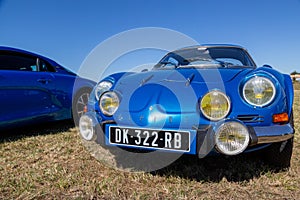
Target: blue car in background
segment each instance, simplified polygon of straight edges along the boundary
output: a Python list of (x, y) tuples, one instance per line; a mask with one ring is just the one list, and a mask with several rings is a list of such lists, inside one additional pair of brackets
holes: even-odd
[(120, 73), (112, 74), (99, 82), (92, 92), (88, 104), (88, 111), (80, 118), (79, 127), (82, 138), (88, 141), (95, 141), (104, 146), (114, 146), (154, 151), (173, 152), (198, 155), (201, 159), (209, 154), (221, 154), (230, 156), (253, 151), (262, 150), (267, 161), (276, 166), (282, 168), (289, 167), (292, 153), (294, 132), (293, 117), (293, 86), (290, 76), (277, 71), (268, 65), (257, 67), (250, 55), (243, 47), (232, 45), (203, 45), (184, 48), (168, 53), (149, 71), (145, 70), (137, 73)]
[(54, 61), (45, 57), (26, 51), (18, 49), (6, 47), (0, 47), (0, 103), (1, 107), (0, 112), (0, 128), (9, 128), (21, 125), (59, 120), (69, 119), (73, 118), (77, 125), (81, 115), (82, 115), (90, 93), (95, 84), (94, 82), (77, 76), (76, 74), (58, 64)]

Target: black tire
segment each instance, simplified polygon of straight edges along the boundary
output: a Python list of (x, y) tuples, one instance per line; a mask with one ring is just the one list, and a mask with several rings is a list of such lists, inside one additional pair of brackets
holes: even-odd
[(290, 167), (290, 163), (292, 154), (293, 144), (293, 138), (291, 138), (287, 140), (282, 142), (272, 144), (266, 149), (265, 160), (272, 166), (276, 167), (276, 169), (285, 169)]
[[(272, 166), (276, 167), (276, 169), (280, 169), (279, 170), (288, 168), (290, 167), (290, 163), (293, 150), (293, 137), (285, 141), (271, 144), (265, 151), (265, 160)], [(290, 123), (294, 129), (293, 111), (291, 114)]]
[(81, 88), (76, 94), (73, 100), (72, 107), (72, 114), (75, 125), (78, 126), (80, 117), (84, 114), (84, 107), (87, 105), (89, 96), (92, 90), (92, 88)]

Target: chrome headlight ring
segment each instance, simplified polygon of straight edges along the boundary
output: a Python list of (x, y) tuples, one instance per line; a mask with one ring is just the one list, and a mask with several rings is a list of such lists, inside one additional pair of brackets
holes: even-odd
[(104, 92), (109, 91), (113, 84), (109, 81), (103, 81), (99, 83), (98, 83), (96, 87), (95, 88), (95, 97), (97, 100), (98, 102), (101, 96)]
[(220, 152), (226, 155), (236, 155), (243, 152), (248, 146), (250, 141), (250, 134), (247, 127), (242, 123), (238, 121), (224, 121), (224, 122), (220, 124), (217, 128), (215, 132), (215, 139), (216, 149)]
[(104, 92), (101, 96), (99, 100), (99, 106), (102, 113), (107, 116), (111, 116), (116, 112), (119, 107), (120, 101), (119, 97), (116, 93), (112, 91), (107, 91), (109, 92)]
[(212, 90), (203, 96), (200, 102), (200, 109), (203, 115), (210, 120), (215, 121), (217, 121), (225, 118), (229, 113), (231, 108), (231, 104), (230, 100), (228, 96), (222, 92), (217, 90)]
[(88, 115), (82, 115), (79, 121), (79, 130), (81, 137), (87, 141), (92, 141), (96, 139), (96, 133), (94, 125), (95, 124), (92, 117)]
[(247, 80), (243, 86), (242, 92), (244, 100), (249, 104), (253, 106), (262, 107), (263, 107), (269, 104), (274, 100), (276, 93), (276, 89), (274, 83), (269, 78), (261, 76), (255, 76)]

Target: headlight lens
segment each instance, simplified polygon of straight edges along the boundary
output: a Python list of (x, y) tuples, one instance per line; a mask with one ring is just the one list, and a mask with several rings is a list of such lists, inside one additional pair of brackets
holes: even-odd
[(95, 130), (93, 125), (93, 121), (89, 116), (85, 115), (84, 115), (80, 118), (79, 122), (79, 126), (80, 134), (82, 138), (88, 141), (94, 140), (96, 137)]
[(101, 82), (96, 86), (95, 91), (95, 96), (98, 101), (100, 97), (104, 92), (105, 92), (109, 90), (112, 86), (112, 83), (108, 81), (103, 81)]
[(271, 80), (267, 79), (269, 78), (261, 77), (257, 76), (252, 78), (246, 82), (243, 88), (243, 96), (246, 101), (250, 104), (255, 106), (262, 107), (268, 104), (274, 99), (276, 92), (275, 86), (274, 85)]
[(119, 106), (119, 98), (117, 94), (115, 92), (109, 91), (110, 92), (106, 92), (100, 97), (99, 104), (101, 111), (104, 115), (111, 116), (116, 112)]
[(216, 121), (225, 118), (228, 114), (230, 110), (230, 101), (228, 97), (223, 93), (219, 91), (215, 90), (206, 94), (202, 99), (200, 103), (200, 107), (201, 111), (205, 117), (213, 121)]
[(243, 152), (247, 147), (249, 143), (250, 139), (249, 133), (247, 128), (242, 124), (238, 122), (234, 121), (229, 121), (231, 122), (226, 122), (221, 125), (216, 131), (215, 138), (216, 147), (218, 151), (226, 155), (235, 155)]

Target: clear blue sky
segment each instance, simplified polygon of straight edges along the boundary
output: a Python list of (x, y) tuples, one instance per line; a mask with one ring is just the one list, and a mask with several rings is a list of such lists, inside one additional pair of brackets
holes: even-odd
[[(171, 29), (187, 35), (201, 44), (214, 43), (223, 43), (238, 44), (247, 48), (258, 65), (269, 64), (280, 71), (286, 73), (296, 70), (300, 73), (300, 0), (150, 0), (105, 0), (0, 0), (0, 45), (20, 48), (38, 53), (51, 58), (64, 66), (76, 71), (89, 53), (93, 49), (100, 43), (112, 36), (121, 32), (135, 28), (152, 27), (159, 27)], [(156, 56), (154, 62), (158, 61)]]

